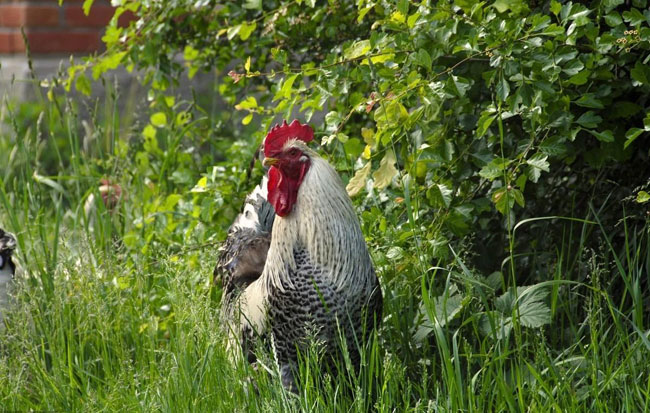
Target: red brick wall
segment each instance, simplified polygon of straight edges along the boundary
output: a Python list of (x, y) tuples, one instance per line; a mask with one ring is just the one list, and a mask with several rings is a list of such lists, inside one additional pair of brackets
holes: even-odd
[[(102, 45), (101, 38), (105, 26), (111, 19), (114, 9), (108, 0), (95, 0), (88, 16), (83, 13), (82, 0), (64, 0), (62, 6), (58, 6), (58, 0), (0, 0), (0, 54), (19, 54), (25, 52), (25, 45), (21, 31), (23, 27), (32, 53), (37, 54), (57, 54), (90, 53), (100, 49)], [(133, 17), (125, 14), (120, 17), (120, 24), (127, 24)]]

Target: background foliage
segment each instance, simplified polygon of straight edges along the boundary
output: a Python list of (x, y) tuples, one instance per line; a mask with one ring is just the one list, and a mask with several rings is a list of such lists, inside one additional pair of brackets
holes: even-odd
[[(166, 2), (122, 0), (104, 37), (107, 52), (72, 64), (63, 77), (44, 82), (42, 105), (4, 104), (0, 162), (9, 165), (1, 179), (5, 221), (19, 236), (23, 262), (31, 273), (15, 313), (31, 323), (8, 322), (6, 349), (29, 348), (23, 359), (27, 374), (7, 360), (7, 380), (17, 380), (26, 391), (0, 393), (10, 408), (95, 408), (124, 405), (173, 410), (178, 406), (256, 409), (365, 409), (372, 403), (380, 410), (511, 410), (648, 409), (648, 323), (650, 252), (648, 245), (649, 164), (650, 17), (645, 0), (609, 0), (586, 2), (530, 1), (363, 1), (226, 2), (175, 0)], [(216, 317), (220, 292), (209, 284), (216, 242), (222, 240), (246, 193), (259, 181), (261, 170), (248, 171), (255, 150), (273, 122), (298, 117), (314, 125), (320, 152), (336, 166), (353, 197), (384, 289), (386, 317), (361, 382), (313, 377), (300, 399), (289, 403), (274, 380), (226, 362)], [(136, 72), (148, 91), (146, 100), (122, 112), (117, 105), (119, 93), (109, 82), (91, 83), (119, 67)], [(122, 185), (125, 194), (116, 211), (87, 212), (82, 207), (102, 176)], [(204, 71), (217, 76), (213, 90), (186, 95), (178, 93)], [(67, 92), (89, 94), (100, 86), (108, 89), (102, 104), (84, 103)], [(259, 397), (250, 400), (241, 384), (250, 373), (260, 377)], [(128, 10), (139, 17), (127, 27), (117, 27), (117, 17)], [(361, 397), (337, 399), (336, 386), (352, 388)]]

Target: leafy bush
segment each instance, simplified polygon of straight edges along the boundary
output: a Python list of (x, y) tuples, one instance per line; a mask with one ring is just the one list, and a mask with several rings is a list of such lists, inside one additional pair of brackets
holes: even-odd
[[(337, 403), (364, 411), (372, 401), (364, 393), (374, 388), (378, 410), (456, 410), (645, 409), (648, 374), (648, 244), (649, 158), (650, 18), (645, 0), (592, 2), (525, 1), (376, 1), (217, 2), (180, 0), (157, 2), (121, 0), (104, 37), (108, 51), (70, 67), (66, 79), (52, 81), (45, 107), (27, 107), (4, 118), (11, 129), (0, 148), (25, 145), (15, 157), (0, 150), (0, 161), (7, 161), (0, 200), (14, 229), (31, 220), (20, 241), (37, 260), (23, 259), (36, 276), (24, 294), (42, 309), (32, 310), (23, 299), (21, 310), (38, 322), (19, 328), (11, 348), (26, 342), (49, 349), (24, 362), (35, 379), (19, 377), (29, 390), (16, 397), (0, 392), (15, 408), (73, 408), (127, 405), (174, 410), (178, 405), (265, 408), (334, 410)], [(314, 125), (320, 150), (339, 170), (356, 205), (384, 288), (386, 316), (361, 383), (306, 374), (305, 380), (326, 392), (309, 390), (293, 405), (274, 395), (278, 385), (241, 366), (227, 366), (213, 318), (219, 292), (208, 282), (215, 246), (238, 211), (243, 197), (262, 175), (260, 169), (248, 170), (256, 148), (273, 122), (298, 116)], [(115, 109), (79, 128), (75, 101), (55, 86), (90, 94), (91, 81), (120, 66), (138, 72), (149, 91), (142, 117), (130, 123)], [(121, 184), (126, 195), (116, 214), (100, 209), (93, 220), (82, 209), (98, 178), (107, 176)], [(227, 107), (208, 107), (203, 96), (184, 101), (173, 92), (183, 75), (192, 79), (201, 71), (217, 72), (218, 83), (212, 91)], [(100, 333), (78, 337), (66, 321), (72, 310), (92, 330), (106, 328), (110, 350), (97, 351), (105, 341)], [(254, 374), (260, 381), (259, 398), (249, 398), (234, 381)], [(139, 17), (127, 27), (117, 27), (117, 17), (128, 10)], [(63, 264), (57, 265), (58, 225), (64, 229)], [(341, 400), (336, 386), (349, 387), (363, 398)], [(312, 358), (302, 366), (307, 373), (319, 365)], [(67, 382), (64, 394), (49, 383)], [(107, 301), (93, 317), (97, 298)], [(153, 373), (151, 365), (172, 370)], [(53, 139), (38, 141), (38, 132)], [(78, 145), (91, 138), (97, 145)]]

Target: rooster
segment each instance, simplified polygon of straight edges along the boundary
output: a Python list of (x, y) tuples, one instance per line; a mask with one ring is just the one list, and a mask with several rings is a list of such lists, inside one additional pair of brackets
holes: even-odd
[(0, 324), (3, 318), (2, 311), (6, 306), (8, 299), (8, 293), (9, 286), (14, 276), (16, 269), (16, 267), (12, 259), (13, 253), (16, 247), (16, 240), (13, 235), (0, 228)]
[(251, 362), (256, 360), (251, 343), (259, 337), (270, 343), (285, 387), (296, 391), (295, 376), (299, 352), (306, 350), (310, 340), (314, 339), (323, 344), (328, 355), (338, 354), (340, 338), (344, 338), (351, 362), (357, 370), (360, 363), (359, 347), (366, 327), (370, 329), (381, 320), (382, 292), (355, 211), (340, 179), (334, 168), (307, 145), (313, 138), (313, 129), (295, 120), (289, 125), (285, 122), (272, 128), (263, 142), (263, 165), (269, 168), (263, 180), (246, 199), (243, 211), (235, 220), (221, 249), (215, 275), (221, 277), (224, 293), (222, 303), (223, 312), (231, 326), (231, 346)]

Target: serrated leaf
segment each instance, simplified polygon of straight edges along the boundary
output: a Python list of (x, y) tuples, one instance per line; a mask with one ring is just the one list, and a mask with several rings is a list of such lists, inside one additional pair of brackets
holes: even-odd
[(535, 168), (542, 170), (546, 172), (549, 172), (549, 162), (547, 161), (548, 157), (547, 155), (541, 154), (536, 154), (533, 156), (525, 162), (529, 165), (530, 165)]
[(466, 303), (456, 286), (452, 284), (450, 288), (441, 295), (429, 301), (431, 307), (427, 307), (423, 302), (420, 311), (424, 318), (422, 325), (418, 329), (415, 335), (415, 340), (420, 341), (424, 340), (431, 332), (435, 325), (442, 327), (446, 326), (452, 320), (460, 313)]
[(551, 311), (545, 300), (548, 295), (548, 291), (546, 287), (538, 285), (517, 287), (516, 294), (512, 288), (495, 300), (495, 308), (505, 316), (518, 316), (522, 326), (533, 328), (541, 327), (543, 325), (550, 324), (551, 320)]
[(506, 159), (500, 158), (495, 158), (487, 164), (480, 170), (479, 174), (480, 176), (490, 180), (493, 180), (499, 177), (503, 176), (503, 172), (507, 167), (511, 161)]
[(379, 168), (373, 173), (374, 185), (375, 188), (380, 190), (385, 188), (391, 183), (393, 178), (398, 174), (398, 170), (395, 167), (396, 157), (392, 150), (388, 150), (385, 155), (380, 162)]
[(622, 14), (623, 20), (627, 22), (632, 26), (638, 26), (646, 21), (645, 17), (639, 10), (635, 8), (631, 8), (631, 10), (625, 11)]
[(650, 66), (643, 64), (638, 60), (633, 67), (630, 72), (631, 77), (638, 82), (645, 85), (650, 85)]
[(371, 163), (367, 162), (362, 168), (358, 170), (348, 183), (346, 190), (349, 196), (352, 197), (356, 196), (365, 186), (367, 180), (371, 169)]

